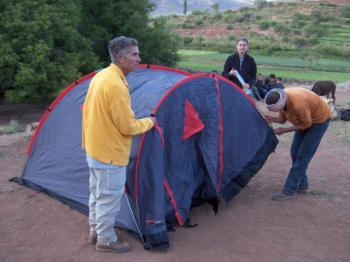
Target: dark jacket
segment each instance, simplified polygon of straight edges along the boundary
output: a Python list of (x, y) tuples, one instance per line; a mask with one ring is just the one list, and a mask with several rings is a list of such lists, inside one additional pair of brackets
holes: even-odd
[(257, 70), (256, 64), (253, 58), (247, 54), (245, 54), (244, 58), (241, 69), (240, 66), (240, 62), (239, 55), (240, 54), (236, 53), (227, 58), (227, 59), (224, 66), (224, 70), (222, 73), (223, 76), (228, 79), (235, 83), (242, 88), (242, 86), (238, 79), (234, 76), (229, 75), (229, 73), (233, 68), (238, 71), (246, 83), (247, 83), (251, 86), (255, 83)]

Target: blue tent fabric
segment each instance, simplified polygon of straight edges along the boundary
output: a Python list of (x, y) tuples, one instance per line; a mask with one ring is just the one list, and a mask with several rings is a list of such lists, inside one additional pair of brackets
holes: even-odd
[[(220, 198), (229, 201), (242, 190), (263, 165), (271, 152), (275, 150), (278, 140), (255, 106), (241, 90), (220, 76), (213, 74), (201, 74), (191, 75), (175, 70), (150, 66), (144, 66), (127, 75), (133, 109), (138, 119), (153, 114), (157, 117), (157, 127), (143, 135), (134, 137), (127, 173), (126, 193), (122, 201), (122, 208), (116, 219), (116, 225), (138, 233), (140, 229), (146, 248), (161, 247), (169, 247), (167, 229), (175, 223), (183, 225), (188, 221), (191, 207), (197, 200), (217, 204)], [(88, 215), (89, 181), (89, 171), (81, 145), (81, 110), (91, 77), (80, 82), (66, 93), (50, 110), (36, 137), (29, 154), (25, 168), (21, 177), (14, 179), (19, 183), (48, 194)], [(187, 124), (185, 120), (186, 103), (190, 103), (203, 127), (184, 140), (183, 134)]]

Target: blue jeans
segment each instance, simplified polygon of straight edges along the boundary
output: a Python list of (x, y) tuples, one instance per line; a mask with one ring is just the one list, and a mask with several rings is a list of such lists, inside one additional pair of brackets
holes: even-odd
[(117, 241), (117, 236), (114, 229), (116, 216), (120, 209), (121, 203), (121, 199), (124, 193), (126, 177), (126, 166), (122, 166), (118, 167), (114, 166), (113, 168), (104, 169), (94, 168), (90, 168), (90, 187), (89, 210), (89, 219), (90, 231), (96, 231), (99, 241), (108, 243)]
[(296, 193), (300, 189), (308, 189), (308, 180), (306, 172), (307, 168), (319, 145), (324, 134), (327, 129), (329, 124), (329, 119), (324, 122), (319, 124), (313, 124), (310, 128), (300, 131), (296, 131), (293, 140), (291, 148), (292, 167), (291, 168), (283, 189), (283, 192), (288, 195), (292, 195)]

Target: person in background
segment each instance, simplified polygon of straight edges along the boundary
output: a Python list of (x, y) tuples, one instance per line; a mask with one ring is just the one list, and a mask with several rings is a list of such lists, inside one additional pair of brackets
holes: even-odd
[(267, 92), (273, 89), (273, 87), (274, 89), (277, 82), (276, 75), (272, 73), (265, 79), (265, 88), (267, 91)]
[[(236, 52), (228, 57), (225, 63), (224, 68), (222, 75), (233, 82), (241, 88), (248, 88), (252, 87), (255, 82), (256, 78), (257, 69), (256, 64), (254, 58), (247, 54), (248, 48), (248, 40), (246, 37), (242, 37), (237, 40), (236, 45)], [(237, 71), (243, 79), (245, 83), (244, 87), (242, 85), (236, 76)]]
[(282, 78), (281, 77), (277, 77), (276, 79), (276, 83), (274, 87), (275, 88), (284, 89), (285, 87), (283, 84)]
[(265, 96), (266, 92), (265, 87), (263, 75), (260, 73), (258, 73), (256, 77), (256, 82), (254, 84), (252, 88), (252, 93), (253, 91), (254, 97), (258, 100), (262, 100)]
[(281, 135), (290, 132), (295, 132), (290, 152), (292, 161), (292, 166), (290, 170), (286, 181), (282, 190), (272, 195), (272, 199), (277, 200), (286, 200), (296, 197), (298, 193), (307, 192), (309, 186), (307, 174), (307, 168), (319, 145), (323, 136), (329, 126), (330, 111), (325, 102), (316, 94), (308, 90), (301, 88), (287, 88), (283, 89), (274, 89), (268, 92), (265, 98), (265, 104), (268, 110), (274, 112), (278, 112), (277, 116), (266, 115), (265, 118), (268, 121), (282, 124), (288, 121), (293, 125), (288, 127), (280, 127), (274, 130), (277, 135)]
[(82, 145), (86, 152), (86, 159), (89, 167), (90, 177), (89, 220), (90, 230), (89, 243), (95, 244), (97, 251), (124, 253), (130, 250), (132, 246), (127, 242), (122, 240), (115, 232), (115, 218), (121, 206), (121, 199), (125, 189), (126, 175), (126, 170), (129, 160), (132, 136), (146, 132), (154, 126), (155, 118), (149, 117), (137, 120), (132, 110), (126, 75), (137, 68), (140, 62), (138, 44), (135, 39), (122, 36), (111, 40), (109, 44), (109, 51), (112, 63), (106, 68), (96, 74), (91, 81), (89, 87), (83, 108), (82, 131)]

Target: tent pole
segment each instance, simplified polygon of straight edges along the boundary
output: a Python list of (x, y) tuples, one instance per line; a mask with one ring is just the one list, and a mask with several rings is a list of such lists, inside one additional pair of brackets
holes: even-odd
[(135, 218), (130, 204), (128, 198), (126, 194), (124, 192), (128, 205), (130, 211), (135, 224), (139, 234), (144, 245), (145, 245), (145, 242), (140, 229), (138, 224)]

